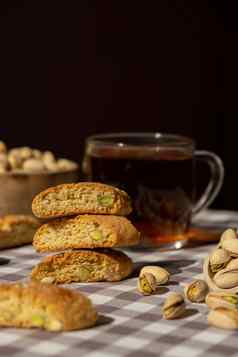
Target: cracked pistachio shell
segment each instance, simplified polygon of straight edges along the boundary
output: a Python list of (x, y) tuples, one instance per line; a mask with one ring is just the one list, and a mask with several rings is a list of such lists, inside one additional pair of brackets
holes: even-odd
[(227, 250), (233, 258), (234, 257), (238, 257), (238, 240), (237, 238), (235, 239), (231, 239), (225, 240), (222, 244), (223, 249)]
[(55, 162), (55, 158), (54, 154), (50, 151), (46, 151), (42, 153), (42, 160), (44, 163), (47, 162)]
[(32, 158), (28, 159), (23, 162), (23, 169), (26, 171), (33, 172), (37, 172), (44, 171), (45, 169), (45, 167), (42, 161), (38, 159)]
[(231, 288), (236, 287), (238, 286), (238, 269), (226, 269), (228, 268), (221, 270), (216, 273), (213, 279), (214, 279), (215, 284), (220, 288), (227, 289)]
[(11, 168), (11, 169), (15, 170), (13, 169), (18, 169), (22, 168), (22, 164), (23, 162), (21, 157), (12, 155), (9, 154), (8, 157), (8, 162)]
[(233, 259), (227, 264), (226, 269), (238, 269), (238, 258), (234, 259)]
[(207, 283), (205, 281), (201, 280), (198, 279), (193, 281), (187, 286), (185, 288), (185, 295), (189, 301), (196, 303), (200, 303), (205, 301), (205, 298), (209, 291)]
[(216, 249), (211, 253), (209, 260), (210, 262), (210, 267), (212, 272), (216, 272), (224, 268), (225, 268), (226, 264), (230, 261), (231, 258), (229, 253), (227, 250), (220, 248)]
[(36, 149), (32, 149), (32, 155), (34, 158), (38, 158), (38, 159), (42, 157), (42, 154), (40, 150)]
[(163, 318), (168, 319), (175, 319), (180, 317), (184, 314), (185, 310), (185, 304), (184, 297), (179, 293), (170, 293), (166, 299), (162, 309), (163, 314)]
[(230, 293), (220, 292), (211, 292), (206, 296), (206, 300), (205, 301), (207, 305), (210, 309), (214, 309), (222, 307), (224, 308), (237, 309), (238, 309), (238, 295)]
[(237, 294), (238, 292), (238, 286), (236, 286), (232, 288), (227, 289), (227, 288), (224, 289), (217, 286), (214, 281), (214, 274), (211, 272), (210, 267), (209, 261), (209, 257), (206, 257), (204, 261), (203, 268), (203, 273), (204, 279), (207, 283), (211, 291), (222, 291), (228, 293)]
[(140, 275), (145, 273), (149, 273), (153, 274), (156, 279), (156, 281), (157, 285), (161, 285), (166, 284), (169, 280), (170, 275), (168, 271), (165, 269), (161, 267), (157, 266), (146, 266), (142, 268), (140, 272)]
[(77, 168), (78, 167), (76, 163), (72, 161), (67, 159), (62, 158), (57, 161), (57, 167), (62, 170), (69, 170), (73, 169), (72, 170)]
[(19, 154), (23, 160), (25, 160), (31, 158), (33, 156), (32, 151), (32, 149), (28, 147), (23, 147), (19, 148)]
[(224, 308), (219, 308), (212, 310), (209, 312), (207, 320), (210, 325), (220, 328), (225, 329), (235, 330), (238, 329), (238, 311), (230, 309)]
[(144, 274), (139, 276), (138, 283), (137, 287), (138, 287), (139, 292), (140, 292), (145, 295), (149, 295), (154, 293), (156, 290), (157, 282), (156, 284), (156, 279), (153, 274), (149, 273), (144, 273)]
[(236, 233), (233, 229), (229, 228), (230, 229), (225, 230), (221, 236), (220, 240), (221, 246), (225, 240), (233, 239), (237, 239), (237, 237)]

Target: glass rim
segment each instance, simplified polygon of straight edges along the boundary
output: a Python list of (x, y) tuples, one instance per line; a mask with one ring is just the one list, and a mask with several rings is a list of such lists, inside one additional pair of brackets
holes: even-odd
[[(89, 136), (86, 140), (86, 144), (92, 144), (97, 146), (112, 147), (120, 149), (136, 149), (140, 148), (149, 149), (156, 149), (156, 148), (169, 150), (168, 149), (195, 150), (195, 142), (192, 138), (178, 134), (173, 134), (157, 132), (116, 132), (114, 133), (102, 133)], [(125, 139), (131, 139), (151, 139), (151, 143), (147, 142), (138, 144), (129, 143), (125, 142)], [(160, 139), (165, 141), (163, 142), (159, 142)], [(158, 142), (155, 141), (158, 140)]]

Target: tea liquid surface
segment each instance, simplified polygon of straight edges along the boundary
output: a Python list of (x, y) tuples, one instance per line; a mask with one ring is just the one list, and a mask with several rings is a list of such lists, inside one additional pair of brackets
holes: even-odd
[(194, 161), (191, 155), (175, 150), (163, 151), (155, 153), (139, 151), (134, 152), (124, 151), (121, 153), (104, 149), (91, 154), (88, 158), (88, 162), (90, 173), (90, 179), (94, 181), (102, 182), (116, 186), (125, 190), (132, 198), (134, 209), (130, 218), (137, 223), (146, 223), (150, 222), (156, 225), (162, 234), (179, 234), (185, 231), (190, 220), (191, 210), (195, 195), (194, 168)]

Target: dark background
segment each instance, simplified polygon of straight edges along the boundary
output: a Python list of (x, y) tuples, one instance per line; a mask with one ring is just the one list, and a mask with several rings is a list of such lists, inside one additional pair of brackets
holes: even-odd
[(237, 209), (238, 199), (236, 195), (238, 179), (236, 153), (237, 132), (236, 128), (237, 114), (236, 106), (237, 96), (237, 35), (235, 7), (230, 1), (228, 11), (217, 1), (180, 0), (176, 1), (84, 1), (14, 1), (1, 2), (0, 24), (1, 40), (1, 116), (0, 137), (11, 146), (27, 145), (44, 149), (50, 149), (59, 154), (79, 161), (82, 157), (85, 137), (93, 133), (116, 131), (162, 131), (193, 136), (199, 148), (215, 151), (224, 160), (227, 174), (223, 189), (213, 206), (218, 208)]

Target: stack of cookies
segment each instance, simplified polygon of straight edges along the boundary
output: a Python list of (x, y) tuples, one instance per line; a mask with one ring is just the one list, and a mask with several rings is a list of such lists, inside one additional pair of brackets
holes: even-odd
[(50, 188), (37, 195), (33, 201), (32, 208), (34, 214), (38, 217), (43, 219), (54, 218), (47, 223), (42, 225), (37, 231), (33, 240), (33, 245), (38, 252), (48, 252), (61, 251), (61, 253), (47, 257), (32, 270), (31, 279), (56, 284), (62, 283), (102, 281), (119, 281), (127, 277), (132, 271), (133, 264), (130, 258), (125, 254), (112, 248), (133, 246), (139, 243), (140, 234), (126, 217), (132, 210), (129, 196), (123, 191), (108, 185), (97, 183), (84, 182), (73, 184), (65, 184)]

